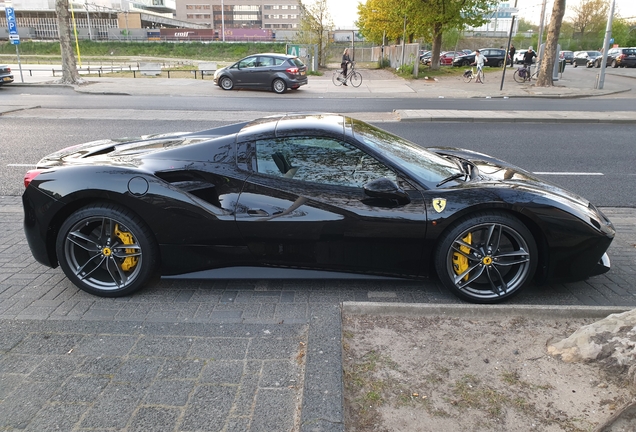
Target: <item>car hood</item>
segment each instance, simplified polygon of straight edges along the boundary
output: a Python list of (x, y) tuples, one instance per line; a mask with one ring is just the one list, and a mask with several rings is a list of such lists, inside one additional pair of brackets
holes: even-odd
[(481, 153), (463, 149), (439, 147), (427, 149), (443, 156), (452, 156), (467, 160), (478, 168), (479, 172), (479, 179), (478, 184), (482, 186), (490, 184), (500, 187), (505, 187), (518, 189), (521, 188), (527, 191), (561, 202), (575, 203), (586, 208), (590, 205), (589, 201), (582, 197), (546, 180), (538, 178), (532, 173), (506, 162)]

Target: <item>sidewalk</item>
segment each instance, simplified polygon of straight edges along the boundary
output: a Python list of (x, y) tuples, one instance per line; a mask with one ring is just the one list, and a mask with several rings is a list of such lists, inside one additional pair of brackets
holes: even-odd
[[(608, 70), (604, 90), (594, 89), (597, 69), (568, 69), (554, 87), (540, 88), (531, 83), (518, 84), (513, 79), (514, 67), (506, 71), (505, 88), (500, 92), (501, 70), (488, 69), (485, 84), (465, 83), (460, 76), (446, 77), (434, 79), (407, 80), (396, 76), (388, 70), (361, 70), (363, 82), (359, 88), (332, 85), (331, 71), (327, 71), (321, 76), (309, 76), (309, 84), (296, 91), (288, 91), (283, 97), (287, 99), (414, 98), (456, 99), (479, 98), (575, 98), (609, 96), (632, 91), (631, 80), (636, 86), (636, 70)], [(372, 122), (417, 121), (441, 121), (486, 122), (504, 120), (510, 122), (577, 123), (636, 123), (636, 111), (593, 112), (587, 111), (485, 111), (451, 110), (404, 110), (399, 108), (391, 112), (370, 112), (348, 113), (353, 117)], [(85, 79), (85, 84), (73, 87), (77, 93), (142, 96), (140, 95), (227, 98), (262, 98), (275, 96), (272, 92), (248, 90), (223, 91), (215, 85), (209, 76), (204, 79), (154, 78), (118, 78), (105, 76), (100, 78), (92, 77)], [(192, 119), (203, 120), (242, 121), (262, 116), (262, 112), (217, 110), (219, 111), (172, 111), (168, 113), (152, 111), (152, 119), (160, 119), (163, 114), (166, 120)], [(146, 115), (141, 111), (119, 110), (50, 110), (38, 109), (37, 116), (53, 118), (63, 115), (72, 115), (78, 118), (107, 118), (115, 120), (129, 118), (133, 115)], [(20, 84), (13, 68), (16, 81), (12, 86), (58, 86), (48, 67), (39, 64), (40, 70), (25, 74), (25, 84)], [(21, 117), (29, 117), (36, 114), (27, 112), (36, 106), (6, 104), (0, 108), (0, 115), (12, 112)], [(618, 77), (620, 84), (614, 83), (612, 77)], [(275, 110), (266, 114), (276, 114)]]

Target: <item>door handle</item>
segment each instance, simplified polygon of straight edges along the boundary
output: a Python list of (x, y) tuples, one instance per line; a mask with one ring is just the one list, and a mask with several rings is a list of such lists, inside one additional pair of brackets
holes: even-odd
[(248, 215), (251, 216), (265, 217), (269, 216), (269, 213), (267, 211), (260, 209), (248, 209), (247, 212)]

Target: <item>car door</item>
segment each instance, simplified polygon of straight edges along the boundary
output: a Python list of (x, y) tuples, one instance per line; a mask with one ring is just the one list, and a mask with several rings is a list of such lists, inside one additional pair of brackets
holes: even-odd
[(233, 72), (236, 79), (235, 81), (237, 85), (245, 87), (253, 87), (257, 85), (257, 75), (255, 74), (258, 57), (256, 56), (252, 56), (240, 60), (237, 64), (237, 68)]
[[(340, 139), (323, 136), (300, 135), (291, 137), (258, 139), (244, 144), (245, 150), (240, 152), (249, 156), (245, 166), (251, 173), (238, 199), (236, 219), (240, 231), (257, 261), (262, 264), (381, 274), (416, 275), (423, 267), (420, 260), (426, 232), (426, 208), (420, 192), (388, 166), (351, 144)], [(395, 200), (375, 198), (365, 195), (364, 185), (382, 178), (388, 178), (405, 190), (405, 199), (399, 202)]]
[(256, 87), (267, 88), (271, 86), (272, 76), (274, 74), (273, 70), (275, 65), (273, 57), (267, 56), (259, 55), (255, 63), (254, 67), (251, 71), (251, 79)]

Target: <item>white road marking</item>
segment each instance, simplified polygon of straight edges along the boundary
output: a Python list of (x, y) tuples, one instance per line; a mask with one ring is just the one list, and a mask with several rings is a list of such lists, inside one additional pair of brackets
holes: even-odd
[(539, 175), (564, 175), (583, 176), (604, 176), (604, 174), (603, 173), (585, 172), (534, 172), (534, 174)]

